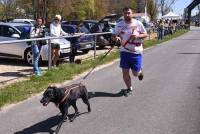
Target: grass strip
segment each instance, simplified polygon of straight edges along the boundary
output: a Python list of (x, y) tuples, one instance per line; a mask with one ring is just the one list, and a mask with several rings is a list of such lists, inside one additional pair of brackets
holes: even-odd
[[(29, 80), (27, 80), (11, 84), (10, 85), (5, 87), (0, 90), (0, 108), (4, 106), (9, 104), (18, 102), (26, 99), (33, 95), (42, 91), (49, 85), (52, 83), (59, 83), (63, 82), (67, 80), (72, 80), (74, 76), (83, 72), (93, 67), (94, 65), (97, 66), (110, 62), (118, 58), (119, 58), (119, 51), (113, 51), (107, 56), (102, 60), (100, 60), (103, 55), (103, 54), (99, 56), (94, 60), (92, 59), (84, 61), (82, 64), (64, 64), (60, 65), (58, 69), (52, 69), (48, 71), (43, 75), (39, 77), (35, 76), (31, 76)], [(164, 37), (164, 39), (158, 41), (157, 39), (149, 40), (145, 40), (144, 44), (144, 48), (147, 48), (152, 46), (172, 39), (173, 38), (177, 37), (189, 31), (187, 30), (180, 30), (175, 33), (175, 34), (168, 36)]]

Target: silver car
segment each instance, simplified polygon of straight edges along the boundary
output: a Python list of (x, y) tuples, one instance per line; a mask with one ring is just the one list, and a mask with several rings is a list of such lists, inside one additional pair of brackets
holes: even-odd
[[(32, 56), (31, 47), (28, 42), (21, 42), (19, 43), (1, 44), (0, 45), (0, 58), (6, 58), (17, 59), (21, 59), (25, 60), (30, 66), (32, 63)], [(24, 27), (32, 27), (28, 24), (20, 23), (0, 23), (0, 42), (3, 41), (7, 41), (18, 40), (23, 39), (23, 33)], [(60, 47), (61, 49), (60, 54), (60, 58), (67, 58), (65, 57), (69, 56), (70, 50), (70, 42), (63, 38), (61, 39), (60, 40)], [(47, 61), (48, 59), (48, 45), (43, 45), (41, 51), (40, 61)]]

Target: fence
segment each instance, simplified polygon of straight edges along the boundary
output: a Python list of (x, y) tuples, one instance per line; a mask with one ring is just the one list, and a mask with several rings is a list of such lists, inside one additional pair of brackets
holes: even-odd
[(57, 39), (66, 38), (64, 39), (71, 38), (80, 37), (84, 35), (93, 36), (94, 36), (94, 58), (96, 58), (96, 52), (97, 40), (97, 36), (100, 35), (111, 34), (111, 32), (102, 32), (104, 33), (100, 33), (84, 34), (83, 33), (70, 35), (67, 36), (53, 37), (37, 38), (29, 39), (18, 40), (6, 41), (0, 41), (0, 45), (3, 44), (7, 44), (16, 43), (25, 42), (36, 41), (43, 40), (47, 40), (48, 48), (48, 69), (52, 68), (51, 67), (51, 60), (52, 62), (51, 55), (51, 39)]

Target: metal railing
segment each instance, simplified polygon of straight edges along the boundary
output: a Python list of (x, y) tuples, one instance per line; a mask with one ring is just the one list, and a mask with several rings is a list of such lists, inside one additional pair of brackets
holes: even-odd
[(10, 41), (0, 41), (0, 45), (3, 44), (9, 44), (14, 43), (27, 42), (36, 41), (43, 40), (47, 40), (48, 48), (48, 69), (51, 69), (51, 63), (52, 59), (51, 54), (51, 39), (57, 39), (66, 38), (64, 39), (71, 38), (80, 37), (84, 35), (87, 36), (85, 35), (90, 36), (94, 36), (94, 58), (96, 58), (96, 52), (97, 40), (97, 36), (100, 35), (111, 34), (111, 32), (104, 32), (100, 33), (92, 33), (90, 34), (78, 33), (65, 36), (53, 37), (36, 38), (26, 39), (18, 39)]

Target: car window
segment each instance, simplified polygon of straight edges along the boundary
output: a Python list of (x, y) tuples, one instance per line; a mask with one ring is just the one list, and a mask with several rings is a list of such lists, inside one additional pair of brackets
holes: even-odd
[(62, 29), (67, 33), (75, 33), (76, 31), (76, 29), (74, 27), (70, 26), (62, 26)]
[(2, 36), (2, 26), (0, 26), (0, 36)]
[(24, 32), (24, 29), (29, 29), (30, 31), (31, 27), (32, 26), (26, 25), (22, 25), (18, 26), (15, 26), (15, 28), (17, 28), (21, 33)]
[(85, 27), (88, 29), (89, 29), (89, 31), (93, 33), (94, 32), (98, 31), (99, 29), (98, 30), (98, 25), (94, 23), (86, 22), (84, 22)]
[(0, 26), (0, 36), (9, 37), (11, 37), (11, 35), (16, 33), (15, 29), (11, 28), (13, 27), (5, 26)]
[(82, 33), (86, 33), (86, 34), (90, 33), (88, 29), (84, 26), (81, 26), (80, 29), (81, 34)]

